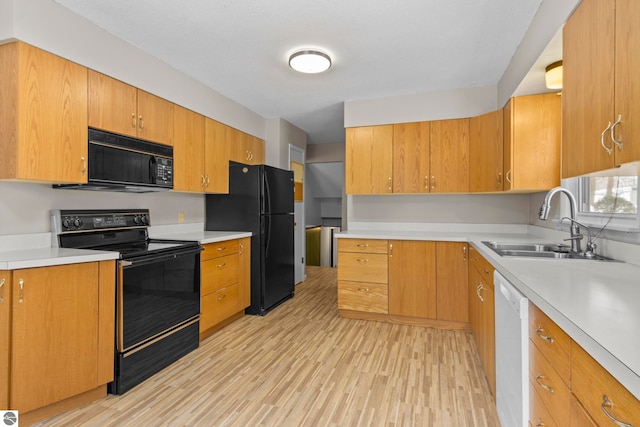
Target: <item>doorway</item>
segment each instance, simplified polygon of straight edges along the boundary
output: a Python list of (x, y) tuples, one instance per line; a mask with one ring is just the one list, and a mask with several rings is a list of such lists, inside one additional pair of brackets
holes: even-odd
[(304, 174), (305, 150), (289, 143), (289, 167), (294, 173), (294, 185), (295, 189), (294, 198), (294, 281), (297, 284), (305, 280), (305, 261), (304, 248), (306, 247), (305, 234), (304, 197)]

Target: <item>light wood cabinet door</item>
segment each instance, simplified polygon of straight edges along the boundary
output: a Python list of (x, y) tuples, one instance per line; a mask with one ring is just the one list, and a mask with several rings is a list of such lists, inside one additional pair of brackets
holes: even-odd
[(9, 403), (9, 377), (10, 343), (11, 331), (10, 326), (11, 302), (11, 273), (8, 271), (0, 271), (0, 410), (5, 410), (10, 408)]
[(265, 163), (265, 141), (261, 139), (254, 136), (249, 135), (249, 142), (251, 162), (256, 165)]
[(205, 142), (205, 127), (204, 116), (177, 105), (174, 108), (174, 122), (173, 127), (174, 133), (173, 168), (173, 190), (177, 191), (194, 192), (201, 192), (206, 188), (207, 182), (210, 178), (206, 174), (204, 170)]
[(615, 133), (617, 138), (622, 144), (621, 148), (615, 147), (615, 160), (616, 166), (621, 164), (640, 160), (640, 105), (638, 101), (640, 97), (640, 25), (640, 3), (636, 0), (615, 0), (615, 47), (616, 51), (615, 62), (615, 108), (612, 120), (616, 120), (621, 115), (622, 120)]
[(338, 280), (338, 308), (341, 310), (350, 310), (385, 314), (389, 313), (388, 304), (389, 289), (387, 283), (373, 283), (344, 281)]
[(461, 119), (432, 121), (430, 127), (430, 191), (434, 193), (469, 192), (469, 119)]
[[(615, 45), (614, 26), (619, 25), (615, 20), (615, 10), (616, 2), (612, 0), (583, 0), (564, 26), (563, 33), (563, 73), (562, 106), (562, 177), (567, 178), (614, 167), (614, 156), (613, 145), (608, 131), (602, 134), (614, 120), (614, 67)], [(603, 143), (613, 150), (610, 156), (604, 147)]]
[(220, 193), (227, 194), (229, 191), (229, 169), (230, 151), (231, 147), (228, 138), (231, 128), (209, 118), (205, 118), (205, 136), (204, 159), (204, 171), (207, 178), (205, 189), (206, 193)]
[(230, 127), (228, 136), (231, 143), (231, 160), (237, 162), (250, 165), (264, 164), (265, 149), (263, 140)]
[(483, 281), (483, 288), (479, 291), (482, 298), (481, 304), (482, 336), (482, 348), (481, 353), (483, 356), (483, 363), (490, 388), (494, 396), (496, 392), (496, 377), (495, 354), (495, 313), (494, 290), (493, 283)]
[(405, 241), (389, 240), (389, 314), (395, 315), (435, 319), (437, 314), (436, 283), (436, 242), (422, 241)]
[(539, 350), (549, 362), (568, 387), (570, 386), (570, 362), (571, 340), (569, 336), (554, 322), (530, 301), (529, 306), (529, 334), (530, 340)]
[(345, 190), (347, 194), (381, 194), (393, 192), (393, 125), (384, 125), (380, 126), (373, 126), (350, 128), (346, 128), (345, 177)]
[(430, 189), (429, 178), (430, 174), (429, 169), (430, 162), (429, 158), (430, 152), (430, 122), (417, 122), (413, 123), (393, 124), (393, 193), (429, 193)]
[(142, 90), (138, 89), (137, 98), (138, 96), (138, 137), (147, 140), (171, 146), (173, 145), (173, 114), (174, 104), (157, 96)]
[(388, 258), (386, 254), (381, 254), (363, 253), (363, 254), (343, 252), (339, 252), (338, 256), (339, 258), (338, 281), (353, 281), (360, 282), (381, 283), (388, 284)]
[(137, 136), (137, 88), (93, 70), (88, 69), (88, 126), (115, 133), (135, 137)]
[(251, 253), (251, 237), (239, 239), (238, 268), (239, 266), (239, 294), (240, 310), (244, 309), (250, 306), (251, 290), (251, 273), (250, 269)]
[(21, 42), (15, 42), (0, 46), (0, 86), (2, 90), (0, 103), (0, 179), (28, 180), (59, 183), (87, 183), (87, 154), (88, 150), (87, 103), (87, 68)]
[(436, 272), (437, 294), (437, 319), (446, 321), (465, 322), (469, 322), (468, 289), (468, 247), (467, 243), (455, 242), (436, 242)]
[(505, 132), (504, 134), (505, 190), (547, 190), (560, 185), (561, 114), (561, 101), (560, 96), (554, 93), (532, 95), (512, 98), (504, 109)]
[(10, 407), (24, 412), (44, 406), (95, 388), (98, 384), (98, 362), (96, 356), (98, 352), (99, 311), (98, 262), (13, 271), (13, 302)]
[(474, 192), (494, 192), (503, 190), (503, 116), (502, 109), (470, 118), (469, 145), (470, 170), (469, 191)]

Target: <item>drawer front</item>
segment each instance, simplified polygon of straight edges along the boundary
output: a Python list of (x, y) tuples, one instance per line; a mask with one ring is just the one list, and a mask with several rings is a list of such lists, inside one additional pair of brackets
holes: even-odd
[(207, 244), (203, 245), (204, 249), (201, 256), (201, 260), (203, 261), (219, 257), (225, 256), (239, 252), (239, 243), (237, 239), (227, 241)]
[(361, 311), (388, 314), (388, 286), (385, 284), (358, 282), (338, 281), (338, 309)]
[(530, 366), (529, 375), (530, 383), (535, 390), (550, 414), (552, 414), (557, 424), (561, 426), (568, 426), (570, 421), (570, 393), (569, 389), (562, 379), (552, 366), (534, 344), (530, 341), (529, 345), (530, 355)]
[(201, 299), (200, 333), (204, 331), (224, 320), (241, 310), (238, 291), (238, 285), (235, 284), (204, 296)]
[(469, 264), (478, 271), (483, 279), (487, 282), (493, 284), (493, 274), (495, 269), (492, 264), (485, 259), (475, 248), (469, 245)]
[(201, 280), (201, 295), (205, 295), (211, 292), (216, 291), (239, 282), (239, 275), (238, 254), (233, 254), (222, 257), (211, 259), (202, 263)]
[[(576, 343), (572, 341), (571, 356), (571, 379), (573, 392), (589, 414), (597, 424), (605, 426), (614, 425), (606, 414), (605, 410), (618, 421), (640, 427), (640, 402), (595, 360)], [(610, 404), (605, 401), (605, 395), (607, 400)]]
[(352, 281), (378, 283), (388, 283), (388, 256), (385, 254), (374, 254), (366, 253), (360, 254), (356, 253), (340, 252), (338, 256), (338, 281)]
[(529, 386), (530, 410), (529, 419), (531, 426), (550, 427), (557, 427), (558, 425), (553, 418), (545, 406), (541, 398), (532, 383), (530, 381)]
[(533, 304), (529, 302), (529, 337), (558, 373), (568, 387), (570, 384), (570, 361), (571, 341), (568, 335), (554, 322), (538, 308)]
[(388, 254), (388, 240), (364, 239), (360, 239), (340, 238), (338, 241), (338, 250), (342, 252), (371, 253)]
[(571, 427), (597, 427), (597, 425), (582, 406), (573, 393), (571, 396)]

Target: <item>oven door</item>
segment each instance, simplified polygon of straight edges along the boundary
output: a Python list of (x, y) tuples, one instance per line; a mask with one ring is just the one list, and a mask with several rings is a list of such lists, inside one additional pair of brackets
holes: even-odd
[(200, 312), (200, 258), (201, 246), (159, 254), (151, 254), (134, 258), (121, 260), (118, 267), (117, 324), (117, 341), (118, 351), (123, 353), (146, 343), (171, 330), (186, 321), (198, 317)]

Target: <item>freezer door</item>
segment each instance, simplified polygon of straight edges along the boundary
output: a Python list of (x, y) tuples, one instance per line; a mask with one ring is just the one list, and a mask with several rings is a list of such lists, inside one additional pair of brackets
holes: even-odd
[(294, 212), (294, 188), (293, 171), (280, 169), (264, 165), (260, 167), (264, 169), (263, 182), (263, 214), (277, 214), (290, 213)]
[(263, 256), (262, 258), (264, 276), (263, 289), (263, 308), (267, 310), (291, 297), (294, 292), (294, 233), (293, 214), (281, 214), (279, 215), (264, 215)]

